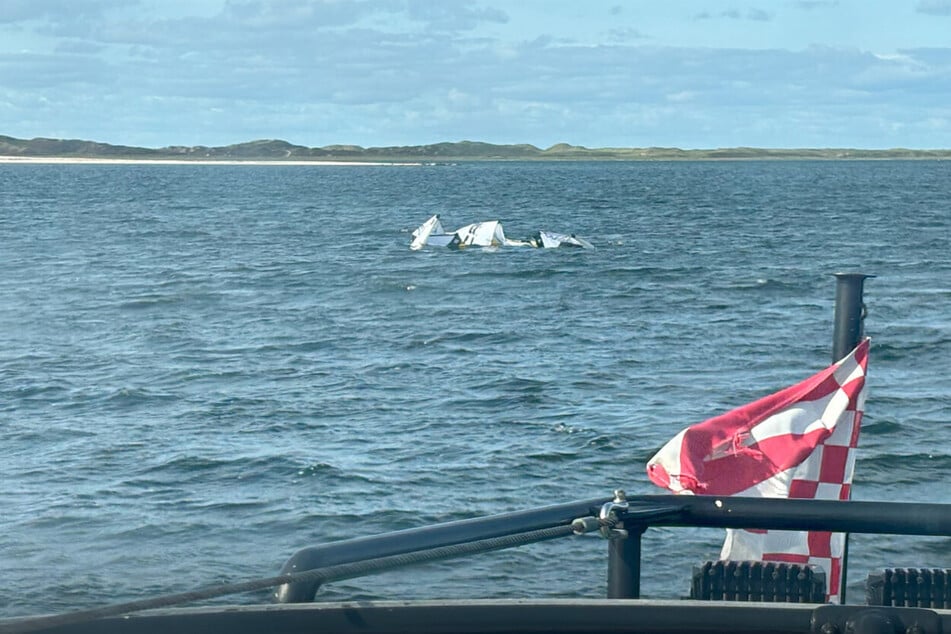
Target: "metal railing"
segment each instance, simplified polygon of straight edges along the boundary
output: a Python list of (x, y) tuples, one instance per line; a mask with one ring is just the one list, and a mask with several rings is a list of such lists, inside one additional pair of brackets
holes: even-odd
[[(650, 495), (625, 498), (622, 493), (614, 498), (587, 500), (346, 540), (299, 550), (283, 567), (281, 575), (369, 560), (383, 560), (388, 570), (393, 567), (389, 557), (419, 553), (429, 561), (505, 547), (497, 539), (514, 537), (518, 545), (565, 535), (599, 530), (608, 542), (607, 571), (607, 598), (638, 598), (640, 594), (641, 565), (641, 535), (650, 527), (700, 527), (796, 530), (936, 536), (951, 536), (951, 505), (945, 504), (701, 496)], [(279, 602), (289, 603), (313, 601), (320, 582), (324, 580), (283, 584), (274, 595)], [(565, 530), (558, 534), (543, 531), (559, 527)], [(454, 551), (453, 546), (466, 546), (465, 551)], [(373, 572), (371, 563), (366, 573)]]

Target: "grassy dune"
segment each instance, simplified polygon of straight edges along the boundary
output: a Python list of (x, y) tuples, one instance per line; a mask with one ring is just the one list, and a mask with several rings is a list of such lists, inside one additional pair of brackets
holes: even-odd
[(590, 148), (562, 143), (543, 149), (527, 144), (502, 145), (467, 141), (410, 146), (368, 147), (337, 145), (311, 148), (277, 140), (260, 140), (219, 147), (197, 146), (172, 146), (160, 148), (150, 148), (116, 145), (80, 140), (38, 138), (27, 140), (0, 135), (0, 157), (138, 160), (234, 161), (433, 162), (462, 161), (559, 161), (563, 160), (622, 161), (649, 160), (788, 160), (819, 159), (823, 160), (874, 159), (951, 159), (951, 150), (924, 150), (904, 149), (872, 150), (836, 148), (771, 149), (744, 147), (688, 150), (659, 147), (633, 148)]

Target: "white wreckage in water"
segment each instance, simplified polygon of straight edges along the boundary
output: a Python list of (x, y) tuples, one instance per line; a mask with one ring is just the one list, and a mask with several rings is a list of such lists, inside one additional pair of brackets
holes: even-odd
[(490, 247), (513, 246), (525, 246), (537, 248), (551, 248), (564, 247), (593, 248), (592, 244), (581, 238), (571, 235), (546, 231), (539, 231), (525, 240), (506, 239), (501, 223), (496, 220), (470, 224), (450, 232), (445, 232), (438, 214), (430, 218), (412, 233), (413, 239), (410, 246), (411, 250), (418, 250), (426, 246), (448, 247), (454, 249), (461, 249), (471, 246)]

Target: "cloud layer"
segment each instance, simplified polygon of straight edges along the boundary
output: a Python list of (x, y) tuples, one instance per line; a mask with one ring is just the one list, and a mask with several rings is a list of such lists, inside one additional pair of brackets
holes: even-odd
[[(798, 48), (683, 45), (663, 36), (663, 30), (620, 5), (602, 7), (598, 29), (557, 31), (542, 19), (534, 30), (526, 30), (502, 4), (382, 0), (347, 1), (243, 0), (210, 3), (130, 5), (121, 0), (5, 0), (0, 17), (0, 134), (84, 138), (136, 145), (223, 144), (259, 138), (282, 138), (305, 145), (396, 145), (467, 139), (501, 143), (529, 142), (543, 147), (562, 141), (590, 146), (769, 147), (951, 147), (951, 48), (902, 48), (890, 50), (814, 44)], [(741, 22), (779, 29), (792, 12), (811, 15), (840, 10), (838, 3), (815, 0), (782, 5), (708, 7), (683, 13), (684, 24)], [(920, 0), (909, 13), (951, 23), (951, 0)]]

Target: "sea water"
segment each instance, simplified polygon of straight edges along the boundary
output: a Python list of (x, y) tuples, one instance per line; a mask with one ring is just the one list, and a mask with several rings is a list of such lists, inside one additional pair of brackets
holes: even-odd
[[(297, 548), (341, 539), (612, 494), (619, 487), (633, 495), (661, 493), (645, 476), (645, 461), (680, 429), (802, 379), (830, 363), (836, 271), (865, 272), (866, 333), (872, 337), (867, 405), (852, 496), (860, 500), (951, 502), (951, 161), (741, 162), (483, 163), (420, 166), (0, 165), (0, 617), (71, 610), (275, 574)], [(330, 584), (317, 599), (344, 599), (604, 596), (607, 545), (596, 537), (580, 537)], [(671, 598), (687, 595), (692, 565), (718, 556), (722, 530), (655, 527), (643, 535), (643, 596)], [(596, 249), (408, 249), (411, 230), (437, 212), (447, 228), (497, 218), (513, 239), (541, 230), (578, 234)], [(949, 539), (852, 535), (848, 592), (860, 601), (866, 573), (880, 567), (948, 566)], [(221, 601), (267, 602), (264, 591)]]

